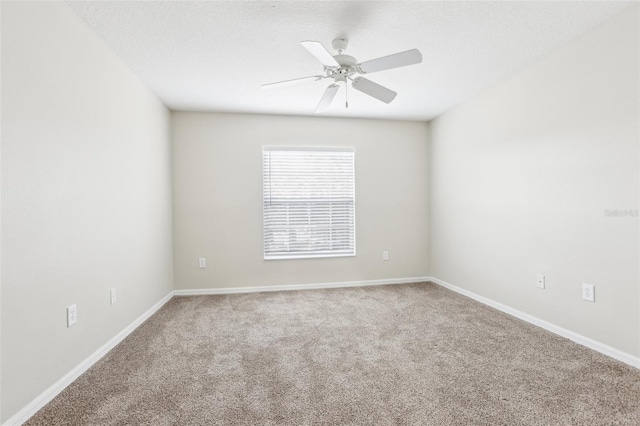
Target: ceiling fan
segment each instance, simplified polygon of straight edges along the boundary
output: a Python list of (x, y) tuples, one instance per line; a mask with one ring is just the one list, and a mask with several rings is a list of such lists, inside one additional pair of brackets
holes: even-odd
[[(398, 93), (356, 74), (369, 74), (380, 71), (416, 64), (422, 62), (422, 56), (418, 48), (359, 63), (354, 57), (344, 54), (349, 41), (345, 38), (338, 38), (332, 41), (332, 47), (337, 51), (337, 55), (333, 55), (318, 41), (302, 41), (301, 44), (317, 59), (323, 64), (323, 74), (264, 84), (263, 88), (310, 79), (318, 80), (325, 79), (332, 79), (333, 81), (326, 89), (314, 112), (318, 113), (326, 112), (342, 84), (347, 88), (348, 81), (352, 81), (352, 87), (357, 90), (388, 104), (396, 97)], [(348, 100), (345, 105), (348, 109)]]

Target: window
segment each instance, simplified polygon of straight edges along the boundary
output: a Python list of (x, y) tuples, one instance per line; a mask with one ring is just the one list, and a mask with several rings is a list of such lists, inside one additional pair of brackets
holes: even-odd
[(355, 256), (355, 195), (354, 172), (354, 148), (315, 148), (263, 147), (263, 187), (264, 259), (307, 258), (314, 257)]

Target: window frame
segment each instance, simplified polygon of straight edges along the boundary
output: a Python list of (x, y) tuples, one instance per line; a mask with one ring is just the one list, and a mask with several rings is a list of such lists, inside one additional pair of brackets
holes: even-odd
[[(355, 147), (348, 146), (297, 146), (275, 145), (267, 145), (262, 147), (262, 172), (261, 176), (262, 184), (262, 203), (263, 209), (262, 214), (263, 224), (262, 228), (263, 242), (263, 260), (267, 261), (278, 260), (311, 259), (315, 259), (345, 257), (355, 257), (357, 252), (356, 225), (356, 192), (355, 188), (356, 182)], [(352, 164), (351, 168), (352, 174), (352, 187), (353, 191), (352, 196), (353, 223), (352, 227), (353, 237), (353, 242), (352, 251), (348, 253), (333, 253), (329, 252), (317, 253), (307, 253), (276, 255), (269, 255), (267, 252), (265, 220), (266, 216), (265, 193), (265, 177), (264, 156), (266, 151), (294, 151), (301, 152), (305, 151), (314, 152), (349, 152), (353, 154), (351, 158)]]

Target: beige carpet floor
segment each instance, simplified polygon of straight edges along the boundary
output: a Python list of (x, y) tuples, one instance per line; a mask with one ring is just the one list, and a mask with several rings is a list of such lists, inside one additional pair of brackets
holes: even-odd
[(28, 425), (204, 425), (212, 424), (271, 425), (416, 424), (435, 425), (640, 425), (640, 371), (562, 338), (430, 283), (371, 287), (210, 296), (176, 297), (33, 417)]

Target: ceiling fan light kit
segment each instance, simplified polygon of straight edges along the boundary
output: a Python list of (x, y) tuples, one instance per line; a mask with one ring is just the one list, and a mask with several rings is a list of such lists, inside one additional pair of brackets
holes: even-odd
[(383, 102), (388, 104), (395, 99), (398, 93), (356, 74), (367, 74), (415, 64), (422, 62), (422, 56), (418, 49), (414, 49), (360, 63), (353, 56), (343, 54), (348, 45), (348, 40), (344, 38), (336, 38), (332, 43), (332, 47), (338, 54), (333, 55), (318, 41), (301, 41), (302, 46), (318, 60), (323, 64), (323, 74), (270, 83), (261, 86), (265, 88), (311, 79), (318, 80), (331, 78), (334, 82), (327, 87), (315, 111), (317, 114), (327, 111), (338, 91), (340, 86), (344, 84), (346, 89), (348, 80), (352, 82), (352, 87), (357, 90)]

